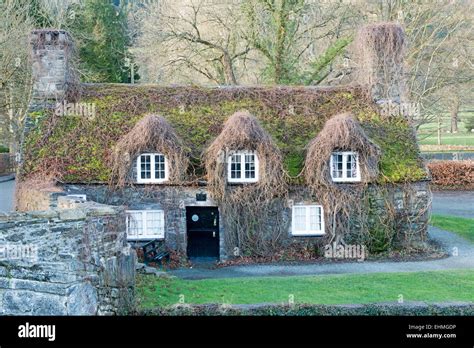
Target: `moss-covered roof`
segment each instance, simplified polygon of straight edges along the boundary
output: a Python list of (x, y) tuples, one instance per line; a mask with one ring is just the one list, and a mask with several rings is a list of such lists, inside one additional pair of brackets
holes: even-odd
[[(225, 120), (235, 112), (245, 108), (259, 119), (263, 127), (270, 133), (283, 154), (285, 167), (292, 178), (298, 176), (302, 168), (305, 148), (309, 142), (322, 128), (327, 119), (342, 112), (349, 111), (355, 115), (368, 135), (382, 150), (380, 165), (380, 182), (414, 181), (426, 178), (413, 131), (404, 117), (385, 119), (379, 115), (375, 106), (367, 97), (367, 91), (359, 87), (317, 88), (311, 87), (231, 87), (213, 88), (191, 87), (165, 87), (150, 85), (95, 84), (84, 85), (80, 102), (96, 104), (96, 116), (91, 119), (79, 116), (53, 116), (52, 109), (29, 114), (35, 125), (27, 137), (24, 157), (23, 174), (30, 175), (37, 173), (58, 173), (64, 182), (79, 183), (107, 182), (111, 173), (110, 163), (112, 150), (117, 141), (132, 128), (139, 119), (149, 112), (155, 112), (164, 116), (184, 141), (192, 157), (190, 175), (197, 177), (202, 175), (201, 153), (219, 133)], [(299, 179), (290, 179), (297, 183)]]

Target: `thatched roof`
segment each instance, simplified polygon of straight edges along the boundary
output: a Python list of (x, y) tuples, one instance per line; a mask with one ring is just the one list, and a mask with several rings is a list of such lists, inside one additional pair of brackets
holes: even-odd
[(334, 116), (328, 120), (319, 134), (308, 144), (304, 170), (305, 179), (308, 185), (313, 186), (328, 186), (332, 185), (332, 181), (329, 166), (331, 153), (336, 150), (353, 151), (358, 153), (361, 176), (361, 182), (369, 182), (377, 179), (379, 172), (378, 166), (381, 154), (380, 148), (369, 139), (364, 130), (351, 113), (344, 113)]
[(406, 39), (404, 31), (400, 24), (391, 22), (385, 22), (368, 25), (360, 28), (353, 43), (356, 61), (359, 67), (356, 72), (357, 78), (357, 82), (372, 89), (372, 93), (375, 99), (393, 99), (404, 98), (406, 93), (406, 88), (404, 80), (404, 57), (406, 49)]
[(178, 182), (184, 179), (189, 161), (182, 142), (168, 122), (162, 116), (153, 114), (148, 114), (138, 121), (134, 127), (117, 142), (112, 158), (112, 176), (114, 183), (120, 186), (125, 184), (129, 176), (132, 162), (140, 153), (149, 152), (158, 152), (163, 154), (167, 157), (169, 165), (169, 176), (170, 182)]
[(306, 146), (321, 130), (328, 119), (341, 112), (351, 112), (359, 119), (364, 120), (361, 124), (368, 136), (379, 145), (383, 152), (381, 173), (388, 182), (415, 181), (426, 177), (412, 130), (405, 117), (395, 117), (381, 121), (375, 104), (367, 99), (367, 90), (363, 88), (347, 87), (322, 88), (318, 87), (233, 87), (219, 88), (187, 87), (165, 87), (152, 85), (100, 84), (96, 85), (84, 85), (80, 102), (96, 104), (96, 114), (94, 120), (74, 115), (56, 117), (53, 110), (43, 110), (41, 119), (36, 119), (38, 126), (26, 137), (21, 174), (41, 176), (54, 170), (64, 183), (105, 183), (116, 178), (117, 172), (112, 173), (114, 150), (128, 139), (132, 155), (148, 145), (159, 146), (160, 129), (152, 132), (159, 135), (145, 140), (144, 136), (155, 128), (143, 125), (134, 132), (136, 136), (128, 135), (143, 117), (151, 113), (159, 113), (169, 124), (189, 152), (190, 163), (188, 176), (192, 181), (203, 179), (206, 174), (201, 155), (220, 134), (229, 115), (244, 109), (249, 111), (271, 138), (281, 153), (284, 167), (291, 177), (288, 183), (300, 183)]
[(364, 26), (359, 29), (357, 33), (356, 41), (358, 51), (363, 50), (374, 59), (381, 58), (387, 59), (391, 58), (401, 64), (402, 62), (406, 47), (406, 37), (403, 29), (399, 23), (389, 22), (383, 22)]
[(259, 175), (258, 186), (268, 186), (283, 185), (285, 181), (283, 176), (284, 172), (282, 162), (282, 157), (280, 151), (273, 141), (271, 137), (262, 127), (257, 119), (247, 111), (238, 111), (227, 119), (221, 132), (203, 154), (207, 176), (208, 184), (212, 187), (223, 190), (226, 185), (227, 158), (230, 151), (247, 150), (256, 152), (259, 164)]

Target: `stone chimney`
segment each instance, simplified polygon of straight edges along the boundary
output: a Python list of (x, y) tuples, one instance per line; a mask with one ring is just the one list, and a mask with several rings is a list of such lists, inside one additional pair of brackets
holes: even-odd
[(20, 152), (17, 156), (17, 162), (21, 165), (24, 155), (24, 141), (35, 123), (30, 116), (31, 112), (47, 109), (52, 109), (64, 101), (71, 102), (75, 102), (79, 96), (79, 83), (72, 62), (74, 47), (71, 36), (65, 30), (49, 29), (38, 29), (31, 32), (30, 39), (31, 51), (30, 56), (32, 68), (32, 94), (25, 121), (20, 143)]
[(60, 102), (74, 94), (77, 87), (77, 82), (72, 63), (72, 59), (74, 47), (71, 36), (65, 31), (53, 29), (42, 29), (38, 30), (33, 30), (30, 37), (31, 51), (33, 85), (32, 90), (32, 104), (30, 108), (36, 105), (42, 107)]
[(388, 102), (393, 103), (400, 104), (406, 101), (406, 86), (404, 72), (404, 57), (406, 46), (406, 38), (403, 28), (397, 23), (378, 23), (362, 27), (358, 32), (354, 43), (355, 55), (357, 66), (357, 82), (361, 84), (369, 87), (373, 100), (378, 103)]

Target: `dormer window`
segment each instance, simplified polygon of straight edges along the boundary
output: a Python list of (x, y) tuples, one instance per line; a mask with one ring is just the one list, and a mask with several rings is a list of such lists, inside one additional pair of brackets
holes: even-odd
[(138, 156), (137, 161), (137, 183), (160, 183), (164, 182), (168, 180), (168, 165), (167, 160), (165, 155), (158, 153), (145, 153)]
[(357, 182), (361, 180), (360, 175), (359, 163), (358, 158), (358, 154), (354, 152), (333, 152), (330, 159), (331, 177), (334, 182)]
[(252, 183), (258, 181), (258, 160), (257, 156), (254, 152), (248, 151), (236, 151), (231, 154), (228, 159), (228, 182), (233, 183)]

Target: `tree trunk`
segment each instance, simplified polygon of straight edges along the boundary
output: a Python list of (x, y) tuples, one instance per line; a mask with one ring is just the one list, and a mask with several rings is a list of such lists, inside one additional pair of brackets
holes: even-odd
[(442, 125), (441, 118), (442, 117), (438, 116), (438, 120), (437, 135), (437, 145), (441, 145), (441, 135)]
[(459, 119), (458, 118), (459, 106), (459, 102), (456, 98), (456, 100), (454, 100), (452, 105), (451, 108), (451, 133), (457, 133), (458, 131), (458, 123)]
[(228, 53), (224, 51), (222, 58), (222, 63), (224, 70), (225, 79), (227, 84), (230, 85), (237, 85), (237, 82), (235, 77), (233, 65), (232, 60)]

